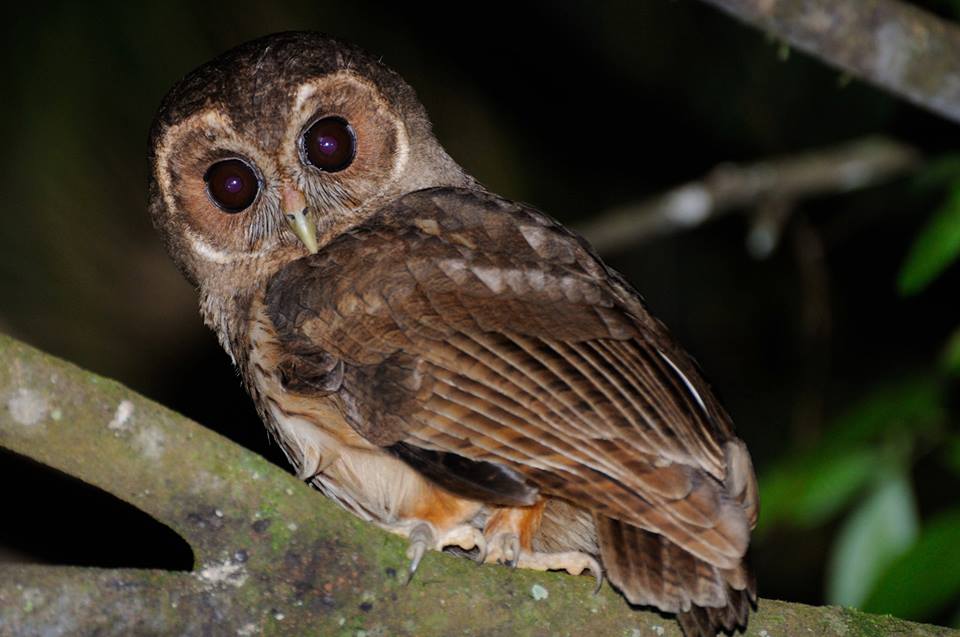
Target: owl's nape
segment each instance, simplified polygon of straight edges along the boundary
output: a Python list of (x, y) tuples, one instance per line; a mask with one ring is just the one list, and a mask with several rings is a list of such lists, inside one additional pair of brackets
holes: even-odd
[(750, 456), (695, 364), (631, 289), (578, 238), (544, 214), (492, 195), (462, 170), (440, 146), (414, 93), (396, 74), (357, 48), (314, 33), (282, 33), (239, 46), (187, 75), (165, 98), (151, 132), (151, 215), (177, 265), (199, 289), (201, 313), (235, 363), (262, 419), (301, 477), (354, 514), (410, 539), (411, 574), (426, 550), (453, 546), (472, 551), (480, 560), (536, 569), (603, 575), (632, 602), (677, 614), (688, 637), (744, 627), (757, 592), (745, 558), (759, 503)]

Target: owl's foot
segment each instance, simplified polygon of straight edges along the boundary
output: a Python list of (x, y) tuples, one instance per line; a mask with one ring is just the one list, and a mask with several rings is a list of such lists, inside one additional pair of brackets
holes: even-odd
[(439, 532), (431, 523), (423, 521), (412, 521), (391, 526), (389, 530), (409, 538), (410, 544), (407, 551), (407, 557), (411, 560), (408, 570), (407, 583), (412, 578), (427, 550), (431, 549), (441, 551), (445, 548), (455, 546), (467, 551), (478, 549), (478, 561), (483, 562), (486, 552), (486, 540), (480, 530), (468, 524), (457, 525)]
[(589, 570), (596, 580), (595, 592), (599, 591), (603, 580), (603, 571), (597, 559), (587, 553), (576, 551), (550, 553), (523, 549), (518, 534), (511, 532), (501, 532), (494, 535), (489, 542), (485, 562), (498, 562), (514, 567), (543, 571), (554, 570), (563, 570), (575, 576)]
[(485, 562), (492, 563), (502, 563), (512, 568), (518, 566), (518, 560), (522, 552), (519, 535), (511, 531), (495, 533), (488, 541), (488, 550), (485, 558)]
[(521, 551), (517, 567), (543, 571), (552, 570), (562, 570), (574, 575), (579, 575), (588, 569), (595, 579), (594, 593), (599, 592), (603, 582), (603, 571), (597, 559), (587, 553), (575, 551), (550, 553)]

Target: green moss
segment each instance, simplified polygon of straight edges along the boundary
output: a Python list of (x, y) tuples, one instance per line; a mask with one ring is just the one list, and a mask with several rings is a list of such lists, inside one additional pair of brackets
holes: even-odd
[[(10, 418), (9, 410), (0, 408), (0, 440), (14, 451), (58, 468), (140, 507), (181, 534), (193, 548), (198, 564), (221, 564), (243, 548), (248, 579), (240, 586), (206, 581), (194, 574), (147, 571), (0, 565), (0, 616), (39, 632), (67, 627), (69, 633), (134, 632), (148, 621), (154, 632), (166, 634), (232, 634), (251, 623), (265, 634), (330, 635), (443, 635), (462, 634), (509, 635), (632, 635), (632, 629), (661, 625), (669, 636), (680, 634), (672, 620), (632, 609), (609, 586), (594, 597), (590, 578), (476, 565), (467, 560), (428, 553), (411, 585), (404, 586), (407, 541), (355, 518), (264, 459), (113, 382), (102, 379), (0, 336), (0, 396), (9, 396), (27, 386), (64, 412), (61, 422), (50, 421), (28, 434)], [(835, 608), (817, 608), (764, 600), (751, 622), (751, 633), (765, 628), (770, 635), (843, 635), (854, 626), (860, 635), (877, 635), (892, 630), (915, 635), (949, 635), (952, 631)], [(165, 449), (160, 457), (146, 462), (128, 435), (117, 435), (106, 426), (124, 398), (135, 405), (135, 427), (150, 426), (163, 430)], [(57, 605), (23, 599), (25, 588), (35, 588)], [(535, 600), (529, 592), (535, 583), (549, 591), (548, 599)], [(257, 514), (271, 522), (261, 532), (251, 528)]]

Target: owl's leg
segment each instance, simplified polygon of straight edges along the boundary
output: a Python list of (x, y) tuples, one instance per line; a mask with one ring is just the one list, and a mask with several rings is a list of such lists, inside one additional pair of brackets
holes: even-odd
[(448, 547), (458, 547), (466, 551), (477, 549), (480, 562), (486, 554), (486, 540), (481, 530), (469, 523), (481, 509), (480, 503), (462, 499), (422, 481), (415, 493), (400, 510), (401, 521), (385, 525), (388, 530), (406, 537), (411, 541), (407, 553), (410, 560), (408, 579), (413, 576), (427, 550), (441, 551)]
[(507, 508), (499, 508), (489, 517), (484, 529), (484, 534), (487, 538), (488, 550), (486, 557), (486, 562), (500, 562), (512, 567), (516, 565), (522, 550), (532, 551), (532, 540), (539, 528), (546, 500), (543, 500), (529, 507)]
[(529, 507), (499, 509), (489, 517), (484, 531), (488, 548), (485, 558), (485, 562), (500, 562), (510, 566), (544, 571), (551, 570), (562, 570), (574, 575), (579, 575), (588, 569), (596, 578), (598, 591), (603, 579), (603, 572), (598, 561), (590, 554), (578, 551), (552, 552), (541, 552), (533, 550), (532, 541), (539, 528), (546, 500)]

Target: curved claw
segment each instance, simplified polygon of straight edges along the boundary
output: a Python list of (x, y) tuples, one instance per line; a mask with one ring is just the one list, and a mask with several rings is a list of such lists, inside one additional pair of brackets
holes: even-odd
[(503, 540), (503, 550), (504, 564), (511, 568), (516, 568), (519, 562), (521, 550), (519, 537), (515, 534), (511, 533)]
[(496, 534), (486, 542), (488, 550), (483, 552), (483, 561), (500, 563), (512, 568), (516, 568), (520, 560), (521, 553), (521, 549), (519, 537), (516, 533), (510, 532), (501, 532)]
[(576, 551), (552, 553), (521, 551), (518, 567), (542, 571), (551, 570), (560, 570), (565, 571), (572, 575), (579, 575), (588, 570), (594, 576), (596, 583), (594, 594), (598, 593), (602, 586), (604, 577), (602, 568), (598, 560), (592, 555)]
[(425, 523), (420, 523), (410, 531), (409, 537), (410, 543), (407, 552), (407, 556), (411, 561), (408, 569), (408, 573), (405, 584), (409, 584), (421, 561), (426, 552), (435, 542), (433, 531), (429, 525)]
[(594, 575), (596, 581), (595, 586), (593, 591), (593, 595), (598, 595), (602, 587), (604, 579), (603, 573), (601, 568), (597, 564), (597, 568), (589, 568)]

